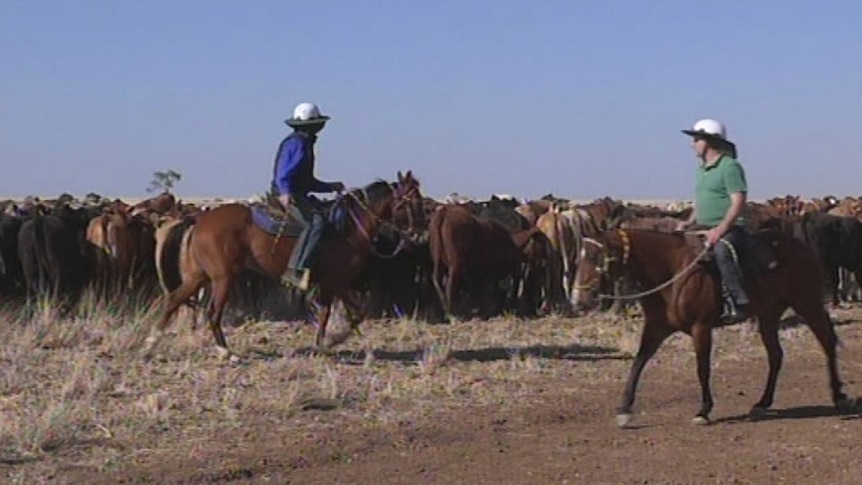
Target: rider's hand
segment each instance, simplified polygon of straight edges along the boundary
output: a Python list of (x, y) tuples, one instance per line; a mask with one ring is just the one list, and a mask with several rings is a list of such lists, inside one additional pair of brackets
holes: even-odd
[(279, 203), (280, 202), (281, 203), (283, 207), (287, 207), (290, 203), (290, 198), (289, 194), (282, 194), (278, 196)]
[(687, 221), (681, 221), (676, 224), (675, 229), (676, 232), (683, 232), (688, 228), (688, 224)]
[(706, 240), (710, 246), (714, 246), (719, 240), (723, 234), (719, 228), (712, 228), (705, 233)]
[(340, 193), (345, 190), (345, 185), (341, 182), (335, 182), (331, 184), (332, 191)]

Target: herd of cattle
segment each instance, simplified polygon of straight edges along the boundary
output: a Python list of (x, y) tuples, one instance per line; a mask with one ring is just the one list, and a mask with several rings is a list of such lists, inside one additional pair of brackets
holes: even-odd
[[(514, 198), (493, 196), (486, 201), (424, 199), (419, 238), (405, 246), (383, 234), (376, 240), (376, 253), (356, 288), (365, 293), (369, 318), (411, 316), (428, 321), (442, 321), (445, 315), (490, 317), (507, 311), (525, 316), (571, 311), (575, 271), (583, 240), (611, 227), (672, 231), (678, 221), (687, 218), (692, 208), (643, 206), (605, 197), (583, 205), (548, 195), (539, 200), (518, 203)], [(168, 192), (133, 205), (91, 194), (80, 200), (66, 194), (54, 200), (0, 201), (0, 303), (14, 304), (38, 297), (55, 298), (73, 307), (87, 289), (109, 302), (139, 294), (141, 301), (152, 300), (180, 285), (183, 264), (188, 264), (184, 243), (198, 215), (210, 207), (184, 203)], [(771, 228), (787, 232), (810, 245), (819, 257), (825, 273), (824, 301), (836, 304), (843, 300), (860, 298), (858, 282), (862, 282), (862, 197), (803, 199), (788, 195), (748, 205), (747, 220), (751, 230)], [(305, 316), (303, 296), (270, 279), (249, 271), (234, 292), (231, 306), (242, 308), (247, 316), (273, 315), (271, 301), (282, 301), (299, 316)], [(616, 291), (635, 291), (621, 282)]]

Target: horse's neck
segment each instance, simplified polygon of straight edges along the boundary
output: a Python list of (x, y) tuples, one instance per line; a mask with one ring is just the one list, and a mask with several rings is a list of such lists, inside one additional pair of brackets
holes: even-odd
[(513, 232), (510, 232), (510, 236), (518, 249), (523, 249), (524, 246), (529, 242), (531, 237), (538, 231), (536, 228), (532, 228)]
[(371, 207), (364, 211), (357, 211), (352, 219), (354, 229), (346, 236), (350, 243), (359, 247), (373, 247), (373, 240), (376, 236), (379, 228), (379, 212), (376, 207)]
[(630, 245), (629, 266), (633, 276), (642, 283), (656, 285), (665, 281), (674, 275), (688, 258), (690, 252), (682, 238), (660, 233), (634, 231), (630, 233)]

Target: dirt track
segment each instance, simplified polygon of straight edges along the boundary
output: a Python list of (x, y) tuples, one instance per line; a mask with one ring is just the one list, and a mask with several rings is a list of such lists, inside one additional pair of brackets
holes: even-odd
[[(493, 386), (497, 378), (477, 379), (464, 390), (441, 398), (439, 407), (393, 400), (386, 416), (359, 412), (349, 404), (331, 410), (309, 409), (282, 421), (268, 411), (244, 413), (241, 424), (230, 428), (187, 427), (149, 436), (103, 443), (93, 442), (63, 451), (37, 463), (0, 466), (0, 472), (13, 479), (44, 480), (54, 483), (359, 483), (363, 484), (470, 483), (514, 484), (549, 483), (859, 483), (861, 414), (836, 415), (830, 404), (823, 357), (808, 329), (794, 328), (783, 332), (785, 363), (779, 382), (775, 410), (763, 421), (751, 422), (744, 416), (760, 394), (767, 362), (755, 334), (743, 326), (716, 331), (712, 381), (716, 404), (711, 427), (696, 427), (689, 423), (698, 406), (699, 394), (688, 337), (673, 337), (646, 369), (636, 404), (637, 429), (621, 430), (614, 425), (613, 413), (630, 360), (625, 352), (588, 342), (531, 361), (530, 372), (489, 355), (454, 352), (443, 368), (475, 375), (510, 364), (518, 384), (503, 379), (512, 398), (486, 398), (482, 387)], [(862, 312), (844, 313), (838, 331), (845, 344), (839, 356), (847, 393), (856, 396), (862, 389)], [(397, 352), (380, 352), (371, 367), (374, 373), (409, 367)], [(99, 471), (88, 464), (101, 447), (117, 449), (120, 461)], [(347, 370), (365, 367), (348, 359), (335, 365)]]

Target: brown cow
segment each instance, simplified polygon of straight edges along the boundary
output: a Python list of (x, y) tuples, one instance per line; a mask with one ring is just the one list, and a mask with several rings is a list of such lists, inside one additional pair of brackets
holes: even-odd
[(648, 230), (666, 233), (670, 233), (675, 231), (677, 226), (683, 219), (679, 218), (665, 216), (663, 217), (640, 217), (623, 222), (620, 224), (620, 228), (627, 229), (637, 229)]
[[(449, 315), (462, 314), (460, 302), (456, 302), (456, 297), (462, 297), (465, 289), (482, 293), (481, 315), (488, 316), (491, 312), (489, 306), (495, 295), (497, 286), (504, 280), (510, 277), (517, 282), (521, 273), (522, 263), (528, 262), (530, 267), (526, 279), (533, 283), (537, 278), (537, 260), (546, 252), (545, 236), (536, 228), (511, 232), (497, 222), (481, 219), (470, 213), (466, 208), (455, 205), (445, 205), (438, 208), (432, 216), (429, 225), (429, 247), (433, 263), (432, 280), (444, 308)], [(443, 290), (444, 270), (449, 274)]]
[(140, 202), (132, 207), (131, 213), (134, 215), (144, 212), (160, 214), (166, 214), (175, 208), (177, 204), (175, 196), (169, 192), (164, 192), (162, 194)]
[(827, 212), (827, 213), (838, 216), (859, 218), (862, 214), (862, 202), (851, 197), (845, 197), (845, 198)]
[(573, 292), (575, 268), (581, 244), (581, 236), (580, 227), (575, 226), (576, 222), (560, 212), (557, 206), (553, 208), (538, 218), (535, 225), (546, 237), (549, 242), (549, 248), (546, 275), (547, 279), (546, 286), (548, 293), (546, 297), (550, 306), (557, 310), (567, 312), (571, 309), (569, 300)]
[(102, 297), (107, 297), (115, 293), (130, 289), (150, 291), (155, 284), (155, 272), (154, 261), (155, 243), (154, 228), (151, 222), (144, 217), (130, 215), (128, 206), (117, 199), (108, 209), (106, 213), (97, 216), (90, 220), (86, 236), (90, 244), (89, 253), (94, 284), (98, 295)]

